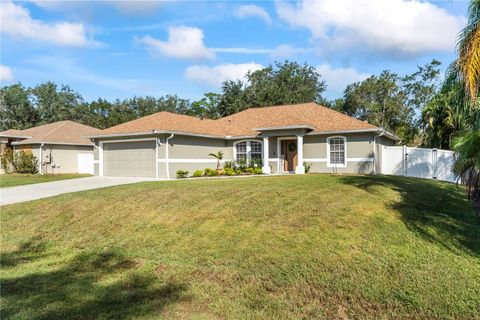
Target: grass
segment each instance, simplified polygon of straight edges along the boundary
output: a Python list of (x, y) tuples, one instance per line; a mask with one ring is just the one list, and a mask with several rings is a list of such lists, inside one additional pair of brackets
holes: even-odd
[(46, 174), (42, 175), (38, 174), (5, 174), (0, 176), (0, 188), (39, 183), (55, 181), (59, 180), (72, 179), (91, 176), (87, 174)]
[(233, 179), (148, 182), (68, 194), (47, 199), (1, 207), (1, 319), (213, 319), (398, 319), (480, 319), (480, 221), (464, 197), (463, 191), (451, 184), (401, 177), (308, 175)]

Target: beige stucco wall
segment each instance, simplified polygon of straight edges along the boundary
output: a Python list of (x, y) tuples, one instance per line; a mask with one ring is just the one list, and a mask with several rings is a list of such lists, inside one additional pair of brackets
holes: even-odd
[[(373, 151), (374, 145), (373, 140), (375, 133), (351, 133), (339, 135), (347, 138), (347, 166), (343, 168), (327, 168), (327, 138), (335, 135), (304, 135), (304, 159), (311, 164), (311, 173), (335, 172), (348, 173), (373, 173)], [(188, 170), (192, 175), (195, 170), (216, 167), (215, 159), (208, 154), (223, 151), (225, 160), (231, 160), (234, 156), (234, 143), (248, 139), (233, 140), (199, 137), (176, 135), (169, 140), (169, 158), (174, 160), (168, 164), (170, 177), (174, 179), (177, 170)], [(158, 158), (158, 178), (166, 178), (165, 152), (167, 135), (159, 135)], [(278, 145), (278, 136), (269, 136), (269, 164), (273, 173), (277, 173)], [(389, 139), (382, 137), (376, 142), (383, 145), (393, 143)], [(155, 136), (135, 136), (130, 139), (152, 138)], [(95, 150), (95, 160), (99, 160), (98, 146)], [(120, 138), (102, 139), (106, 143), (110, 140), (119, 140)], [(95, 164), (95, 173), (98, 174), (99, 165)], [(253, 140), (263, 141), (261, 137)], [(193, 162), (185, 162), (191, 158)], [(316, 160), (310, 163), (309, 159)], [(366, 157), (370, 160), (363, 161)], [(289, 133), (288, 137), (293, 136)]]
[[(40, 159), (40, 147), (32, 148), (32, 153), (43, 163), (48, 160), (47, 155), (51, 154), (52, 162), (43, 166), (44, 173), (78, 173), (78, 153), (93, 153), (93, 147), (89, 146), (80, 146), (58, 145), (51, 145), (45, 144), (42, 149), (42, 159)], [(53, 167), (53, 164), (60, 166)]]

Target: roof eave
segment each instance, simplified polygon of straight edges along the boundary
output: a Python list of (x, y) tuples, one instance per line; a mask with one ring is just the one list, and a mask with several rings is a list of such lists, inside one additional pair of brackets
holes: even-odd
[(261, 128), (256, 128), (252, 130), (259, 131), (271, 131), (280, 130), (299, 129), (307, 129), (312, 130), (315, 128), (309, 125), (288, 125), (286, 126), (269, 127)]

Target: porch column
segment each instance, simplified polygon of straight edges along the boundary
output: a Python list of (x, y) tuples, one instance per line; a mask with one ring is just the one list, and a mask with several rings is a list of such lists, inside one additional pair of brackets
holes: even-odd
[(305, 169), (303, 163), (303, 137), (302, 135), (298, 135), (297, 138), (297, 157), (298, 161), (297, 165), (295, 169), (295, 173), (298, 174), (303, 174), (305, 173)]
[(267, 174), (271, 174), (271, 170), (269, 164), (269, 137), (265, 136), (263, 138), (263, 165), (262, 169), (263, 173)]

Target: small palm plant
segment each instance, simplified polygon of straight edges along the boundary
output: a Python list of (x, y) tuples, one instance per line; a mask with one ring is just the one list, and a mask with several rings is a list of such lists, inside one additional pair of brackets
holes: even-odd
[(218, 151), (217, 153), (210, 153), (209, 156), (211, 156), (215, 158), (216, 160), (217, 158), (217, 170), (220, 170), (221, 164), (221, 160), (223, 160), (223, 157), (224, 155), (222, 151)]

